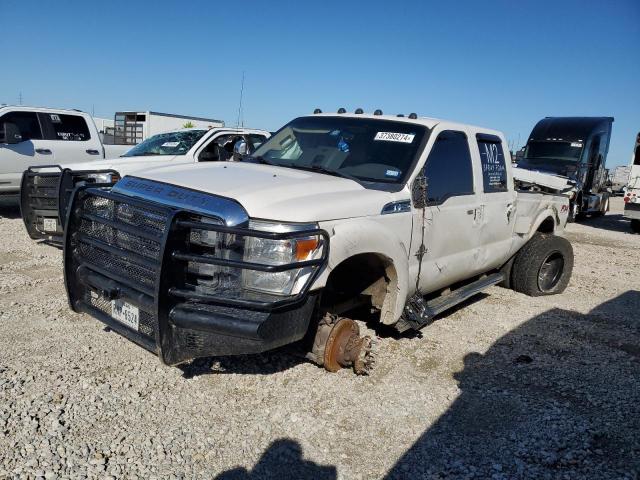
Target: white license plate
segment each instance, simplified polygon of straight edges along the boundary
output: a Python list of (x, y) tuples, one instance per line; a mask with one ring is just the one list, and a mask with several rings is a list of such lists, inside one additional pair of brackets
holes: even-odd
[(139, 327), (139, 308), (119, 299), (111, 301), (112, 317), (116, 320), (122, 323), (132, 329), (138, 331)]
[(44, 230), (48, 232), (55, 232), (57, 229), (57, 219), (53, 218), (44, 218), (43, 221)]

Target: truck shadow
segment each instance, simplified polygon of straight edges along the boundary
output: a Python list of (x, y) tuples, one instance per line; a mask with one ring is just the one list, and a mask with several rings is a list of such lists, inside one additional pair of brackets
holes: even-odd
[(579, 221), (578, 223), (587, 226), (599, 229), (633, 234), (630, 224), (630, 220), (626, 218), (621, 214), (617, 213), (610, 213), (606, 215), (598, 217), (589, 217), (584, 220)]
[(182, 370), (182, 377), (189, 379), (197, 376), (221, 374), (235, 374), (268, 375), (292, 368), (302, 363), (308, 363), (301, 348), (298, 344), (293, 344), (260, 354), (232, 356), (210, 357), (201, 358), (177, 367)]
[(422, 435), (388, 472), (388, 478), (637, 478), (640, 471), (640, 339), (640, 291), (629, 291), (600, 305), (586, 314), (560, 309), (552, 309), (534, 318), (500, 338), (485, 354), (473, 353), (465, 356), (463, 370), (454, 375), (462, 392), (446, 413)]
[[(311, 340), (306, 338), (300, 342), (282, 347), (278, 349), (260, 354), (232, 356), (210, 357), (201, 358), (177, 367), (182, 370), (183, 377), (189, 379), (197, 376), (219, 374), (237, 374), (268, 375), (289, 369), (304, 363), (312, 363), (304, 357), (306, 352), (305, 343)], [(368, 308), (359, 308), (348, 312), (343, 316), (364, 322), (373, 331), (376, 336), (384, 339), (395, 340), (403, 338), (421, 337), (421, 332), (412, 330), (400, 333), (393, 327), (381, 324), (379, 320), (379, 313), (374, 313)], [(480, 293), (436, 317), (434, 321), (440, 320), (474, 303), (482, 300), (490, 295), (484, 293)]]
[(289, 479), (297, 479), (332, 480), (337, 478), (337, 470), (335, 466), (329, 466), (319, 465), (309, 460), (305, 460), (302, 455), (302, 447), (297, 441), (290, 439), (281, 439), (275, 441), (271, 444), (251, 471), (241, 467), (235, 468), (222, 473), (215, 477), (216, 480), (236, 480)]
[(17, 200), (13, 202), (7, 199), (0, 197), (0, 218), (8, 218), (10, 219), (21, 218), (20, 208)]

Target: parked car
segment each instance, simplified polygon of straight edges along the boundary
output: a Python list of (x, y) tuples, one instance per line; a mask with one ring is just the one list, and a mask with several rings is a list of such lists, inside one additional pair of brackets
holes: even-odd
[(91, 116), (78, 110), (70, 110), (20, 106), (1, 106), (0, 111), (0, 195), (18, 195), (22, 174), (29, 166), (39, 164), (86, 162), (119, 156), (129, 150), (130, 146), (122, 145), (103, 145), (97, 129)]
[(529, 137), (522, 156), (517, 163), (518, 168), (544, 172), (567, 178), (575, 187), (570, 203), (569, 221), (583, 217), (587, 214), (598, 216), (608, 212), (611, 192), (607, 185), (607, 178), (605, 165), (611, 136), (613, 117), (546, 117), (537, 123)]
[(262, 144), (270, 135), (268, 131), (244, 128), (215, 128), (209, 129), (193, 128), (172, 131), (155, 135), (135, 146), (119, 158), (88, 162), (39, 167), (31, 167), (25, 171), (23, 176), (20, 201), (22, 217), (28, 233), (32, 239), (61, 243), (68, 201), (73, 190), (79, 183), (106, 184), (113, 184), (124, 175), (140, 172), (153, 167), (233, 159), (233, 147), (239, 142), (244, 143), (247, 154)]
[(120, 334), (158, 355), (165, 364), (174, 365), (202, 356), (236, 355), (262, 352), (306, 338), (309, 358), (331, 371), (350, 366), (358, 373), (367, 373), (371, 364), (371, 338), (360, 336), (358, 324), (346, 315), (357, 307), (378, 312), (380, 322), (401, 332), (423, 328), (442, 312), (497, 283), (531, 296), (557, 294), (566, 288), (573, 268), (572, 246), (563, 236), (569, 208), (567, 196), (515, 190), (505, 136), (499, 131), (436, 119), (361, 113), (348, 114), (341, 108), (338, 114), (317, 114), (293, 119), (256, 150), (248, 161), (173, 165), (125, 176), (111, 188), (78, 187), (71, 202), (64, 248), (65, 282), (71, 309), (94, 316)]

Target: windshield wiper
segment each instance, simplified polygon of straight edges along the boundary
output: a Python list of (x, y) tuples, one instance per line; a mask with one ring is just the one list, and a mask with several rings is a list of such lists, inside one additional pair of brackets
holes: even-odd
[(265, 164), (267, 165), (278, 166), (278, 165), (269, 161), (265, 159), (261, 156), (250, 156), (252, 155), (245, 157), (242, 161), (253, 163)]
[(308, 171), (316, 172), (325, 174), (357, 181), (359, 180), (358, 178), (348, 174), (341, 172), (337, 170), (330, 169), (320, 165), (315, 165), (307, 166), (297, 165), (294, 163), (287, 164), (279, 165), (285, 167), (294, 169), (298, 169)]
[(174, 153), (162, 153), (150, 152), (147, 152), (143, 153), (130, 155), (126, 155), (124, 156), (130, 157), (149, 156), (160, 156), (165, 155), (163, 156), (174, 155), (178, 155)]

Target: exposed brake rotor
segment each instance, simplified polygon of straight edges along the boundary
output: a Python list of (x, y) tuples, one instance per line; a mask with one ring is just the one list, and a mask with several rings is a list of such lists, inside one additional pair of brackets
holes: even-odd
[(345, 318), (341, 318), (331, 315), (327, 315), (320, 321), (314, 342), (313, 348), (308, 357), (331, 372), (336, 372), (342, 368), (353, 367), (354, 372), (359, 375), (367, 375), (374, 364), (374, 359), (372, 350), (373, 342), (370, 336), (361, 337), (358, 325), (355, 321)]

